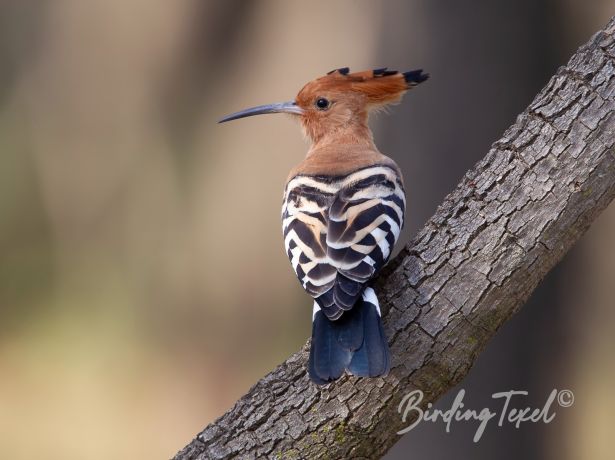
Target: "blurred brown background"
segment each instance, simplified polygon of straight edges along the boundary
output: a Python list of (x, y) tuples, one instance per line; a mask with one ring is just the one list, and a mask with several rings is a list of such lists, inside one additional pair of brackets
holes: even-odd
[[(307, 148), (297, 127), (283, 116), (267, 116), (217, 126), (219, 116), (252, 105), (291, 99), (305, 82), (336, 67), (426, 69), (433, 78), (409, 94), (403, 104), (372, 120), (378, 146), (403, 166), (409, 195), (409, 217), (404, 236), (407, 242), (472, 164), (479, 159), (571, 53), (615, 14), (615, 0), (424, 1), (278, 1), (5, 0), (0, 5), (0, 459), (169, 458), (209, 422), (221, 414), (258, 379), (300, 347), (309, 335), (311, 308), (291, 270), (283, 250), (279, 217), (282, 188), (288, 170), (301, 159)], [(564, 262), (543, 283), (526, 308), (505, 326), (463, 383), (468, 407), (490, 407), (490, 393), (512, 389), (530, 390), (530, 403), (541, 405), (552, 388), (570, 388), (577, 395), (574, 407), (560, 410), (551, 425), (526, 425), (518, 430), (488, 428), (480, 444), (472, 444), (473, 425), (454, 425), (451, 435), (441, 425), (423, 426), (407, 435), (391, 452), (388, 458), (611, 458), (612, 413), (615, 409), (614, 321), (615, 209), (611, 206)]]

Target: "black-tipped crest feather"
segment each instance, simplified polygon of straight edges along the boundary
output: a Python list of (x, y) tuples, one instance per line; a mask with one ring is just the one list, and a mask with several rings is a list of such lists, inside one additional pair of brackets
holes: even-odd
[(410, 71), (403, 73), (405, 80), (410, 86), (414, 86), (427, 80), (430, 75), (426, 73), (423, 73), (423, 69), (418, 69)]

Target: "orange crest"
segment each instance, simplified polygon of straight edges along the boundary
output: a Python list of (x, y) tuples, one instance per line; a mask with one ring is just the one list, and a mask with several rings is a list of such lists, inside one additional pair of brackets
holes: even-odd
[(321, 77), (305, 85), (298, 95), (296, 100), (298, 105), (306, 105), (314, 98), (321, 94), (335, 94), (339, 97), (359, 95), (364, 98), (363, 103), (368, 106), (380, 106), (398, 102), (407, 90), (428, 79), (429, 75), (424, 73), (421, 69), (402, 73), (398, 71), (383, 68), (360, 72), (350, 73), (348, 68), (336, 69)]

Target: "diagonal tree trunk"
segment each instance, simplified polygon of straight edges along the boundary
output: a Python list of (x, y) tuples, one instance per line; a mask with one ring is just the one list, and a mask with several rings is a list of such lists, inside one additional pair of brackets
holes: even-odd
[(405, 395), (416, 388), (424, 391), (423, 405), (434, 401), (466, 375), (476, 357), (503, 323), (523, 305), (540, 281), (566, 253), (615, 195), (615, 17), (608, 25), (572, 56), (515, 122), (493, 146), (485, 158), (469, 171), (411, 243), (391, 262), (376, 284), (382, 306), (393, 359), (391, 373), (384, 379), (358, 379), (347, 376), (323, 388), (311, 384), (306, 375), (307, 345), (253, 386), (232, 409), (204, 429), (190, 444), (177, 454), (175, 459), (270, 458), (380, 458), (399, 438), (397, 432), (412, 422), (402, 420), (397, 408)]

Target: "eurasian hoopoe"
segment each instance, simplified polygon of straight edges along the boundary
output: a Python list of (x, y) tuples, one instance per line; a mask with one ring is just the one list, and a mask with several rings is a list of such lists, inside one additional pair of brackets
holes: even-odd
[(226, 116), (221, 122), (259, 114), (284, 112), (296, 116), (312, 143), (305, 159), (290, 172), (284, 192), (282, 212), (284, 243), (291, 264), (304, 289), (314, 298), (312, 336), (309, 364), (309, 376), (316, 384), (325, 384), (339, 378), (346, 369), (356, 376), (374, 377), (387, 374), (390, 368), (389, 349), (382, 325), (378, 300), (369, 283), (388, 260), (403, 225), (406, 204), (401, 171), (393, 160), (378, 151), (367, 123), (368, 111), (400, 101), (404, 92), (429, 78), (420, 70), (402, 73), (384, 68), (350, 74), (348, 68), (340, 68), (305, 85), (293, 101), (255, 107)]

